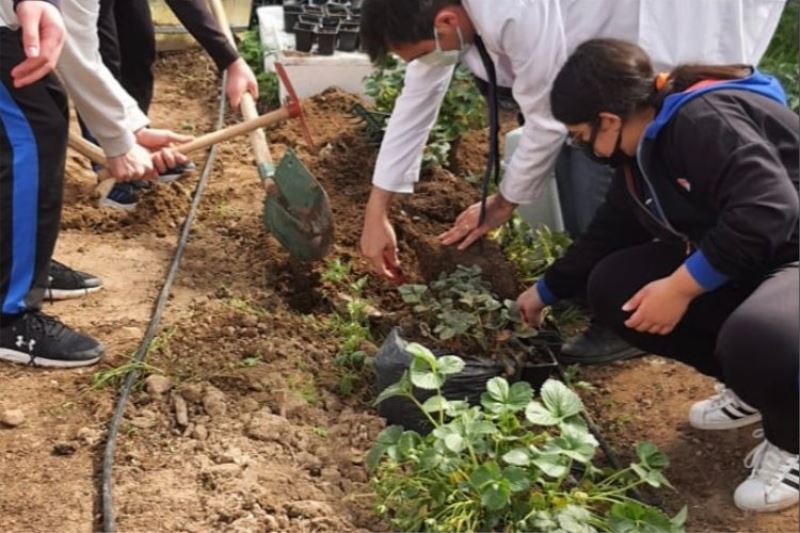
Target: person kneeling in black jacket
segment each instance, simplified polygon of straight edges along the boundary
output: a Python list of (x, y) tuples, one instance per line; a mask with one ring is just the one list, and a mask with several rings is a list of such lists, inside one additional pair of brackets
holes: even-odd
[(798, 161), (800, 118), (786, 106), (784, 91), (776, 80), (746, 66), (686, 65), (656, 77), (647, 54), (635, 44), (600, 38), (580, 45), (559, 72), (551, 92), (552, 115), (568, 127), (572, 143), (618, 167), (605, 201), (588, 229), (535, 285), (518, 297), (518, 303), (529, 324), (539, 325), (545, 306), (586, 290), (593, 313), (627, 341), (648, 352), (684, 362), (722, 382), (715, 397), (693, 404), (689, 414), (690, 425), (702, 429), (728, 429), (762, 421), (765, 439), (744, 461), (753, 472), (734, 492), (734, 502), (742, 510), (776, 511), (798, 503), (798, 409), (800, 312), (798, 282)]

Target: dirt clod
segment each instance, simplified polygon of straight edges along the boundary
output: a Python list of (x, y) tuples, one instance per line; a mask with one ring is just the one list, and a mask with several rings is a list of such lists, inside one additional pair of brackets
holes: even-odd
[(17, 427), (22, 424), (25, 420), (24, 412), (20, 409), (7, 409), (0, 412), (0, 422), (4, 425), (12, 428)]
[(87, 427), (82, 427), (77, 431), (76, 435), (76, 439), (85, 445), (90, 446), (94, 446), (101, 440), (102, 436), (102, 432), (99, 430)]
[(148, 376), (145, 380), (145, 385), (149, 394), (156, 399), (160, 397), (163, 394), (169, 391), (172, 387), (172, 382), (168, 377), (160, 375), (155, 374)]
[(208, 429), (203, 425), (199, 424), (195, 426), (192, 432), (192, 437), (197, 440), (201, 442), (207, 440), (209, 434)]
[(225, 394), (220, 390), (210, 385), (206, 387), (202, 401), (205, 412), (213, 418), (220, 418), (224, 417), (227, 411), (227, 405), (225, 399)]
[(255, 413), (246, 427), (246, 435), (251, 438), (262, 441), (268, 441), (283, 442), (288, 436), (291, 427), (289, 421), (283, 417), (272, 413), (267, 409), (263, 409)]
[(332, 516), (334, 513), (331, 507), (327, 504), (323, 502), (310, 500), (302, 500), (304, 501), (289, 502), (285, 507), (287, 514), (290, 518), (312, 518)]
[(188, 407), (186, 402), (183, 397), (179, 394), (173, 394), (173, 400), (174, 408), (175, 412), (176, 422), (178, 426), (183, 428), (187, 427), (189, 423), (188, 412)]

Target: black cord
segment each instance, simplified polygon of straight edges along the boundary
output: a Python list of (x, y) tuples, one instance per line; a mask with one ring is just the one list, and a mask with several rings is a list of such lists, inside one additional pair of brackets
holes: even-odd
[(476, 35), (474, 43), (478, 51), (487, 74), (488, 82), (489, 134), (489, 154), (481, 188), (481, 208), (478, 226), (484, 225), (486, 215), (486, 204), (490, 179), (494, 179), (495, 184), (499, 183), (500, 169), (499, 142), (499, 114), (498, 91), (496, 72), (494, 64), (480, 36)]
[[(133, 363), (141, 363), (146, 358), (149, 347), (158, 330), (159, 324), (183, 256), (193, 220), (196, 216), (200, 201), (204, 192), (212, 169), (217, 150), (216, 144), (209, 150), (202, 173), (195, 190), (190, 209), (182, 225), (180, 236), (168, 272), (156, 303), (144, 338), (133, 358)], [(101, 474), (101, 507), (103, 531), (109, 533), (116, 532), (113, 503), (113, 475), (115, 443), (118, 431), (131, 390), (139, 375), (135, 365), (126, 375), (125, 380), (117, 398), (114, 412), (109, 424), (103, 456)], [(224, 72), (221, 83), (219, 110), (215, 129), (221, 129), (224, 123), (226, 103), (225, 84), (228, 72)]]

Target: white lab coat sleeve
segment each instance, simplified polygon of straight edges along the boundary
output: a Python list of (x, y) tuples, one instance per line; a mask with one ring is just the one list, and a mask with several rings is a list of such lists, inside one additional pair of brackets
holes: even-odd
[(411, 61), (407, 66), (402, 90), (396, 101), (383, 138), (374, 171), (372, 183), (383, 190), (401, 193), (412, 193), (419, 176), (424, 149), (431, 130), (434, 125), (454, 71), (453, 66), (430, 66), (417, 61)]
[(148, 125), (149, 121), (133, 99), (121, 86), (102, 62), (99, 52), (99, 42), (96, 29), (99, 6), (98, 0), (70, 0), (62, 3), (62, 13), (67, 33), (65, 43), (56, 70), (82, 118), (108, 157), (114, 157), (127, 153), (135, 143), (133, 132)]
[(558, 153), (566, 135), (566, 128), (552, 117), (549, 100), (551, 85), (559, 70), (566, 60), (566, 46), (558, 0), (543, 0), (520, 3), (514, 14), (504, 19), (498, 45), (510, 57), (515, 78), (512, 88), (514, 97), (524, 115), (525, 121), (520, 141), (508, 164), (499, 189), (503, 197), (511, 202), (519, 204), (530, 204), (542, 194), (547, 176), (551, 173)]

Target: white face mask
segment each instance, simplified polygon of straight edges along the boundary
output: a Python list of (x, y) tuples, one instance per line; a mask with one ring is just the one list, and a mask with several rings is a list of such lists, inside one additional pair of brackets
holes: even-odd
[(460, 27), (456, 26), (456, 30), (459, 42), (459, 48), (455, 50), (442, 50), (436, 29), (434, 27), (435, 50), (416, 59), (429, 66), (451, 66), (457, 64), (461, 59), (464, 53), (464, 43)]

